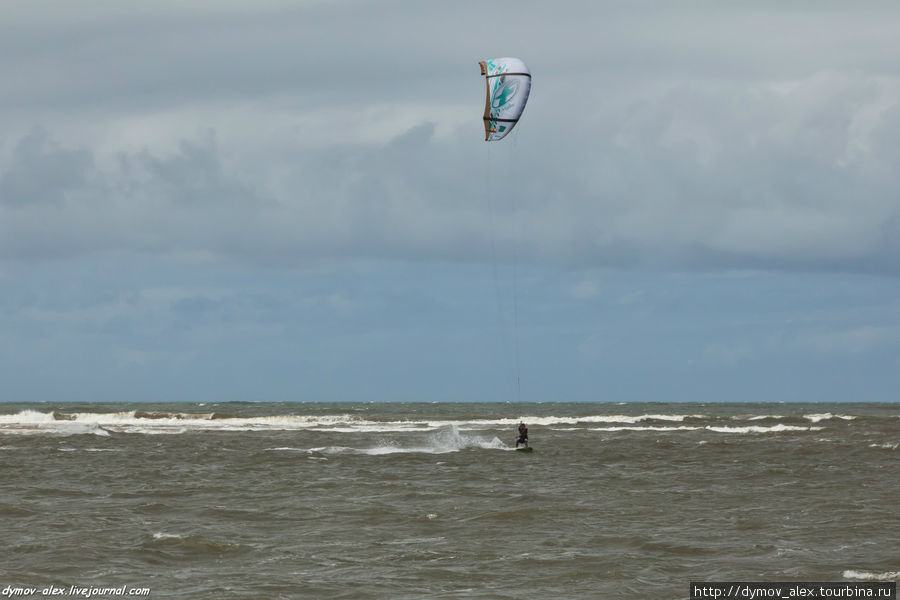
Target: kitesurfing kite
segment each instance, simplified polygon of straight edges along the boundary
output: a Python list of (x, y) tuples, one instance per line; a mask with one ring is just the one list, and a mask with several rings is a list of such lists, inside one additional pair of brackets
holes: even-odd
[(518, 58), (498, 58), (480, 62), (481, 72), (486, 82), (486, 101), (484, 113), (485, 141), (495, 141), (503, 139), (513, 128), (521, 116), (529, 96), (531, 84), (531, 73), (526, 64)]

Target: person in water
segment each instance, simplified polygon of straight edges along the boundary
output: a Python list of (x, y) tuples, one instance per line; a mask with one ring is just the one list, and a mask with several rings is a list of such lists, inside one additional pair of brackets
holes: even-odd
[(518, 448), (520, 444), (527, 447), (528, 445), (528, 431), (527, 426), (521, 421), (518, 427), (518, 431), (519, 437), (516, 442), (516, 448)]

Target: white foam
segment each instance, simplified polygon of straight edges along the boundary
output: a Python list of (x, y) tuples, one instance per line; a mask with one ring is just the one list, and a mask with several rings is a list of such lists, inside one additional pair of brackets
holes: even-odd
[(658, 426), (616, 426), (596, 428), (591, 428), (590, 431), (607, 431), (611, 432), (622, 431), (651, 431), (655, 432), (668, 431), (680, 431), (707, 430), (720, 433), (735, 433), (739, 434), (756, 433), (774, 433), (792, 431), (817, 431), (823, 429), (820, 427), (793, 426), (780, 424), (769, 427), (757, 426), (731, 427), (721, 426), (674, 426), (670, 427)]
[(0, 433), (93, 433), (107, 436), (109, 431), (120, 433), (161, 434), (178, 434), (197, 431), (252, 431), (281, 430), (290, 431), (311, 430), (336, 433), (391, 433), (440, 431), (451, 426), (458, 432), (510, 428), (523, 421), (532, 426), (574, 426), (593, 423), (616, 423), (633, 424), (649, 420), (679, 422), (689, 417), (702, 418), (702, 415), (678, 415), (648, 414), (632, 416), (626, 415), (553, 416), (545, 417), (523, 416), (516, 418), (453, 420), (411, 420), (375, 421), (348, 414), (326, 415), (285, 415), (242, 417), (217, 417), (215, 413), (198, 414), (136, 411), (101, 413), (89, 413), (83, 412), (59, 415), (51, 412), (25, 410), (15, 414), (0, 415)]
[(346, 433), (357, 433), (361, 432), (378, 433), (420, 432), (434, 431), (439, 428), (436, 426), (422, 426), (399, 424), (379, 424), (370, 426), (336, 427), (328, 427), (318, 428), (315, 430), (323, 432)]
[[(246, 417), (214, 418), (214, 414), (159, 413), (155, 414), (138, 411), (103, 413), (77, 413), (65, 414), (60, 420), (52, 413), (25, 410), (15, 414), (0, 415), (0, 433), (94, 433), (107, 436), (109, 431), (131, 433), (156, 434), (178, 434), (190, 431), (243, 431), (325, 429), (330, 427), (334, 430), (353, 432), (369, 430), (399, 431), (412, 430), (423, 427), (421, 423), (402, 422), (388, 423), (361, 420), (351, 415), (327, 415), (323, 416), (289, 415)], [(85, 432), (85, 427), (93, 430)]]
[(571, 422), (576, 423), (621, 423), (632, 424), (650, 420), (660, 421), (681, 422), (688, 418), (705, 418), (704, 415), (676, 415), (654, 414), (633, 415), (601, 415), (577, 417), (572, 421), (559, 421), (563, 423)]
[(774, 433), (794, 431), (818, 431), (824, 429), (821, 427), (793, 426), (789, 425), (779, 424), (770, 427), (756, 426), (734, 427), (729, 427), (707, 426), (706, 429), (717, 432), (724, 433)]
[(900, 571), (890, 571), (878, 573), (852, 570), (845, 570), (842, 574), (843, 577), (847, 579), (855, 579), (875, 581), (894, 581), (900, 579)]
[(896, 450), (900, 447), (900, 443), (892, 443), (894, 444), (889, 443), (875, 444), (874, 443), (869, 445), (870, 448), (875, 448), (891, 450)]
[(349, 453), (353, 453), (357, 452), (357, 449), (349, 447), (341, 446), (329, 446), (327, 447), (318, 447), (309, 449), (308, 452), (311, 454), (327, 454), (331, 455)]
[(611, 432), (626, 431), (680, 431), (701, 429), (700, 427), (684, 426), (665, 427), (663, 426), (610, 426), (612, 427), (590, 428), (589, 431), (607, 431)]
[[(38, 434), (45, 433), (68, 435), (86, 433), (105, 436), (110, 432), (145, 434), (175, 434), (210, 431), (311, 431), (354, 434), (428, 433), (433, 432), (439, 436), (449, 428), (459, 436), (464, 432), (513, 428), (522, 421), (532, 426), (568, 431), (587, 428), (593, 431), (687, 431), (704, 428), (700, 425), (678, 425), (688, 419), (709, 418), (698, 414), (668, 414), (555, 416), (456, 420), (409, 420), (377, 421), (350, 414), (312, 415), (284, 415), (241, 417), (225, 417), (210, 413), (198, 414), (136, 411), (100, 413), (83, 412), (66, 414), (25, 410), (15, 414), (0, 415), (0, 433)], [(821, 428), (777, 424), (771, 427), (747, 426), (724, 427), (706, 426), (711, 431), (727, 433), (763, 433), (806, 430), (815, 431)], [(827, 419), (851, 420), (854, 416), (823, 413), (804, 415), (814, 423)], [(429, 444), (430, 451), (455, 451), (467, 446), (460, 446), (457, 440), (439, 450), (440, 444)], [(744, 418), (752, 421), (784, 418), (778, 415), (758, 415)], [(386, 447), (370, 451), (381, 453), (404, 451)], [(610, 426), (593, 428), (588, 426), (606, 424)]]
[(45, 413), (29, 410), (25, 410), (12, 415), (0, 415), (0, 433), (5, 434), (22, 435), (37, 434), (72, 435), (89, 434), (101, 436), (110, 436), (109, 431), (103, 428), (99, 423), (91, 421), (67, 420), (56, 420), (53, 413)]
[(828, 412), (829, 413), (813, 414), (804, 415), (804, 417), (814, 423), (817, 423), (823, 420), (836, 419), (849, 420), (853, 420), (857, 417), (848, 415), (835, 414)]
[(47, 422), (54, 422), (55, 420), (52, 413), (44, 413), (32, 410), (23, 410), (18, 413), (12, 414), (6, 414), (0, 415), (0, 424), (25, 424), (34, 425)]

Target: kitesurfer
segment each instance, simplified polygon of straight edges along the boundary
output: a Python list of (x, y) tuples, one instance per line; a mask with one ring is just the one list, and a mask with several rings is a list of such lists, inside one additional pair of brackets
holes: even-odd
[(516, 448), (518, 448), (520, 444), (527, 447), (528, 445), (528, 429), (524, 422), (520, 422), (518, 427), (518, 431), (519, 437), (516, 442)]

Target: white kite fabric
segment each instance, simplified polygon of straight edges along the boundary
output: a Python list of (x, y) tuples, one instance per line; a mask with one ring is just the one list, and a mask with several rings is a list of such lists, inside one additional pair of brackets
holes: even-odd
[(521, 116), (529, 96), (531, 85), (531, 72), (523, 60), (516, 58), (498, 58), (480, 62), (481, 72), (486, 82), (486, 102), (484, 112), (485, 141), (496, 141), (504, 138), (513, 128)]

